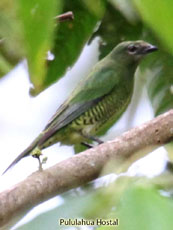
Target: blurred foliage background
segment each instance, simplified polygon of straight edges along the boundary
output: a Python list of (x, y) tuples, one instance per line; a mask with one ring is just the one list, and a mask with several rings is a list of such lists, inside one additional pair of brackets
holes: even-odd
[[(0, 77), (4, 77), (13, 67), (23, 59), (27, 60), (29, 75), (33, 86), (29, 93), (36, 95), (59, 80), (66, 72), (77, 60), (84, 46), (91, 43), (97, 37), (99, 37), (99, 58), (103, 58), (107, 54), (120, 42), (126, 40), (145, 40), (157, 46), (160, 50), (153, 54), (141, 63), (138, 74), (144, 80), (155, 115), (165, 112), (173, 107), (173, 19), (172, 15), (173, 9), (173, 2), (170, 0), (157, 0), (153, 1), (149, 0), (97, 0), (93, 1), (89, 0), (32, 0), (28, 1), (20, 0), (1, 0), (0, 5)], [(173, 208), (172, 195), (172, 174), (165, 171), (163, 175), (155, 179), (120, 177), (113, 183), (100, 189), (94, 187), (94, 185), (90, 185), (80, 190), (69, 193), (63, 195), (64, 203), (59, 207), (35, 218), (34, 220), (18, 229), (60, 229), (58, 222), (58, 217), (73, 218), (86, 218), (93, 219), (98, 217), (103, 219), (112, 218), (119, 218), (120, 225), (115, 228), (123, 230), (130, 229), (137, 230), (172, 229), (173, 224), (172, 213)], [(57, 23), (55, 16), (68, 11), (72, 11), (75, 19)], [(100, 229), (98, 230), (110, 229), (110, 227), (101, 226), (87, 229)], [(52, 54), (52, 60), (46, 57), (48, 52)], [(78, 229), (70, 227), (66, 229)], [(173, 151), (170, 147), (169, 152)]]

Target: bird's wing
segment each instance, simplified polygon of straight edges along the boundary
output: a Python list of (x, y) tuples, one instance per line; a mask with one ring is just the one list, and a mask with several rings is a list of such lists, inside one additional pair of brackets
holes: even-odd
[[(71, 121), (67, 122), (66, 123), (65, 125), (70, 122), (84, 112), (90, 107), (96, 103), (99, 99), (100, 98), (109, 92), (110, 92), (117, 82), (115, 82), (115, 70), (112, 69), (107, 67), (102, 69), (94, 74), (91, 71), (91, 73), (84, 81), (84, 82), (79, 83), (79, 86), (73, 91), (71, 96), (60, 106), (45, 128), (45, 130), (56, 125), (57, 126), (61, 123), (62, 119), (64, 120), (71, 115)], [(75, 118), (73, 113), (77, 113), (76, 114)]]
[(40, 141), (42, 142), (48, 139), (51, 135), (71, 122), (76, 118), (93, 106), (99, 101), (100, 101), (103, 96), (109, 93), (118, 82), (115, 77), (115, 70), (111, 68), (103, 68), (99, 71), (96, 71), (96, 73), (91, 72), (91, 73), (82, 84), (81, 86), (79, 83), (79, 87), (74, 91), (69, 99), (62, 105), (60, 107), (47, 125), (44, 130), (45, 134), (41, 139)]
[(105, 95), (111, 91), (113, 87), (117, 84), (117, 81), (119, 81), (118, 76), (115, 77), (117, 74), (113, 68), (107, 67), (106, 68), (102, 68), (100, 71), (96, 71), (96, 72), (94, 75), (92, 71), (91, 73), (86, 80), (82, 85), (82, 86), (78, 92), (76, 92), (75, 96), (71, 99), (71, 103), (84, 102), (90, 101), (101, 97)]

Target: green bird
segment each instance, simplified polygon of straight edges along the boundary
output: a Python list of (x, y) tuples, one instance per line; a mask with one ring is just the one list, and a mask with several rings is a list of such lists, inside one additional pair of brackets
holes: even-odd
[(42, 149), (59, 142), (66, 145), (72, 145), (81, 144), (90, 147), (90, 140), (100, 143), (99, 144), (103, 142), (95, 137), (102, 135), (115, 123), (125, 110), (129, 104), (133, 93), (134, 83), (134, 75), (137, 67), (141, 59), (147, 54), (157, 50), (156, 47), (144, 41), (138, 40), (140, 41), (127, 41), (119, 44), (104, 58), (95, 65), (89, 75), (79, 83), (67, 100), (61, 105), (40, 135), (31, 143), (31, 145), (18, 156), (5, 171), (4, 173), (24, 157), (31, 155), (39, 159)]

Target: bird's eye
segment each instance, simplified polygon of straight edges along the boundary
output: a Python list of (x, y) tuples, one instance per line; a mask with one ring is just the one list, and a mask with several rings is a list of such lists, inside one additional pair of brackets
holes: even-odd
[(129, 53), (135, 53), (137, 51), (138, 47), (134, 45), (130, 45), (128, 48)]

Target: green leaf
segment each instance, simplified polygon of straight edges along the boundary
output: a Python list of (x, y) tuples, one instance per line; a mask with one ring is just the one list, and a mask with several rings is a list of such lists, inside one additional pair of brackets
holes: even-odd
[(100, 44), (100, 59), (107, 55), (117, 44), (124, 40), (135, 40), (139, 39), (142, 33), (143, 28), (141, 23), (137, 21), (134, 23), (128, 22), (121, 12), (114, 7), (115, 6), (109, 3), (110, 4), (107, 4), (107, 9), (100, 26), (96, 32), (95, 32), (90, 40), (91, 42), (93, 38), (94, 38), (98, 36), (100, 37), (102, 41)]
[(13, 65), (11, 65), (7, 59), (2, 56), (4, 55), (0, 55), (0, 77), (4, 76), (4, 75), (10, 71), (12, 69)]
[(82, 0), (82, 1), (84, 5), (85, 6), (87, 7), (89, 11), (99, 18), (102, 16), (103, 16), (105, 9), (105, 0), (94, 0), (96, 1), (90, 0)]
[(110, 0), (110, 3), (124, 15), (127, 20), (133, 24), (134, 22), (134, 25), (137, 20), (138, 22), (138, 13), (135, 8), (133, 2), (134, 1), (124, 0)]
[(173, 74), (172, 76), (173, 68), (173, 61), (172, 63), (173, 56), (163, 53), (161, 54), (163, 55), (159, 55), (157, 61), (153, 66), (151, 70), (152, 72), (147, 84), (148, 88), (149, 97), (150, 97), (155, 113), (155, 115), (158, 115), (169, 110), (169, 109), (173, 108)]
[(29, 222), (16, 229), (19, 230), (31, 230), (29, 229), (36, 230), (40, 229), (44, 230), (51, 229), (51, 230), (58, 229), (68, 229), (71, 228), (67, 226), (65, 227), (60, 225), (59, 222), (60, 218), (69, 219), (81, 218), (83, 210), (87, 205), (87, 201), (91, 199), (90, 198), (91, 194), (85, 194), (85, 196), (82, 196), (76, 192), (76, 194), (70, 195), (72, 193), (68, 192), (70, 193), (66, 193), (64, 197), (65, 197), (63, 204), (55, 208), (45, 212), (36, 216)]
[(140, 229), (141, 230), (171, 230), (173, 225), (173, 220), (172, 215), (173, 205), (173, 201), (160, 195), (155, 189), (147, 187), (137, 186), (132, 186), (125, 192), (121, 198), (121, 201), (119, 207), (117, 207), (119, 220), (120, 220), (120, 230), (136, 230)]
[(171, 29), (173, 26), (173, 19), (172, 15), (173, 9), (173, 1), (171, 0), (158, 0), (153, 2), (152, 0), (144, 0), (146, 1), (140, 0), (133, 0), (137, 7), (144, 21), (145, 22), (149, 25), (158, 36), (163, 43), (163, 44), (171, 54), (173, 50), (173, 30)]
[(154, 112), (156, 116), (167, 111), (172, 108), (173, 108), (173, 91), (172, 93), (173, 77), (172, 73), (173, 71), (173, 62), (172, 64), (173, 57), (169, 53), (165, 51), (160, 42), (157, 41), (156, 37), (152, 35), (150, 31), (147, 29), (144, 30), (145, 37), (144, 35), (144, 40), (146, 40), (155, 45), (158, 47), (158, 51), (150, 55), (149, 54), (147, 58), (145, 58), (140, 66), (141, 73), (141, 77), (146, 79), (146, 85), (148, 93)]
[[(48, 62), (48, 71), (46, 77), (43, 82), (40, 90), (42, 90), (49, 86), (63, 76), (67, 69), (72, 66), (79, 56), (84, 46), (91, 35), (97, 23), (100, 19), (103, 13), (103, 6), (104, 5), (100, 4), (101, 9), (97, 13), (97, 14), (87, 7), (88, 6), (82, 2), (84, 1), (77, 0), (73, 1), (67, 0), (65, 2), (64, 12), (68, 11), (72, 11), (74, 15), (74, 21), (67, 21), (59, 24), (59, 26), (57, 29), (54, 48), (53, 48), (52, 52), (54, 56), (54, 60)], [(95, 2), (93, 0), (93, 6), (95, 6)], [(98, 0), (102, 3), (104, 1)], [(96, 2), (98, 6), (98, 1), (96, 1)], [(96, 9), (99, 7), (95, 8)]]
[(22, 57), (24, 53), (24, 49), (21, 36), (20, 25), (19, 21), (17, 17), (16, 10), (17, 6), (16, 5), (16, 1), (7, 0), (4, 0), (0, 1), (0, 77), (1, 77), (10, 71), (18, 62)]
[(24, 38), (24, 43), (26, 51), (26, 55), (28, 63), (30, 78), (37, 92), (40, 91), (41, 86), (46, 74), (46, 59), (47, 51), (51, 49), (53, 38), (54, 23), (54, 18), (60, 11), (56, 10), (61, 8), (61, 1), (53, 0), (49, 1), (45, 0), (32, 0), (28, 1), (22, 0), (18, 0), (18, 13), (22, 29), (22, 34)]

